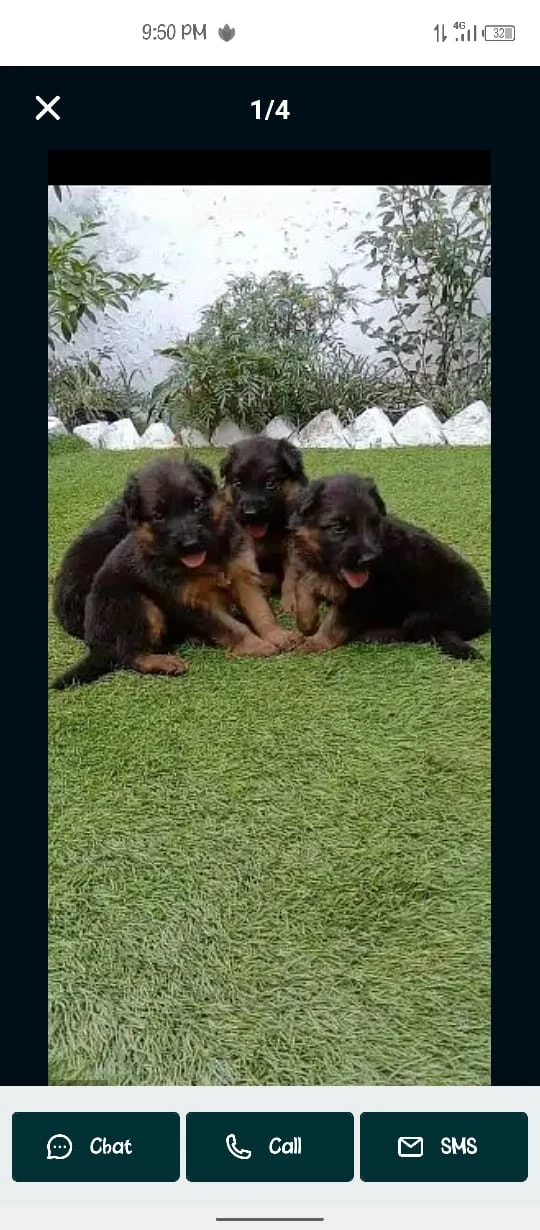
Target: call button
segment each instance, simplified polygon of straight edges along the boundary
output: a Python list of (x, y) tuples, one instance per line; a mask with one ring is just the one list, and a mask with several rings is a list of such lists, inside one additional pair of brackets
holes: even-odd
[(354, 1173), (354, 1119), (352, 1113), (321, 1113), (311, 1112), (197, 1113), (187, 1114), (186, 1135), (186, 1171), (188, 1181), (205, 1183), (222, 1182), (350, 1182)]

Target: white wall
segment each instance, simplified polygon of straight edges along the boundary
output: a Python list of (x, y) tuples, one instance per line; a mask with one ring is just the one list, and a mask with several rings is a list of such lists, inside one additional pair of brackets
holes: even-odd
[[(60, 205), (49, 188), (49, 211), (67, 222), (86, 213), (104, 223), (99, 242), (100, 258), (105, 267), (126, 272), (151, 273), (169, 285), (160, 294), (146, 293), (130, 307), (129, 315), (112, 311), (99, 319), (98, 325), (80, 330), (70, 349), (80, 352), (96, 347), (111, 347), (129, 370), (141, 368), (138, 386), (150, 387), (170, 370), (169, 362), (154, 353), (197, 327), (199, 311), (224, 290), (227, 278), (250, 272), (260, 276), (278, 269), (302, 274), (309, 283), (318, 284), (327, 279), (329, 266), (340, 269), (348, 265), (342, 279), (348, 284), (362, 283), (369, 295), (378, 285), (378, 270), (366, 271), (354, 250), (354, 237), (367, 225), (378, 200), (377, 188), (364, 186), (120, 187), (73, 187)], [(348, 320), (341, 331), (346, 345), (355, 353), (374, 355), (374, 344)], [(381, 306), (365, 310), (383, 320), (388, 312)]]

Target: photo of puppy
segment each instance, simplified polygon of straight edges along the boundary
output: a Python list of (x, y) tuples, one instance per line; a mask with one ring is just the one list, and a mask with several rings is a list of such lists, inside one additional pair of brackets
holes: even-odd
[(232, 506), (236, 518), (252, 540), (257, 561), (265, 588), (269, 593), (281, 593), (281, 604), (284, 610), (292, 611), (292, 592), (285, 577), (289, 537), (289, 522), (299, 496), (308, 483), (300, 450), (285, 439), (274, 440), (260, 435), (234, 444), (220, 465), (220, 472), (225, 481), (225, 494)]
[[(40, 1051), (41, 1084), (82, 1088), (218, 1088), (429, 1089), (491, 1085), (491, 638), (489, 633), (491, 582), (491, 207), (489, 150), (466, 150), (459, 185), (460, 150), (399, 151), (391, 184), (350, 183), (371, 159), (344, 153), (321, 184), (311, 182), (319, 160), (294, 152), (292, 174), (267, 183), (268, 150), (250, 184), (253, 149), (243, 160), (205, 151), (139, 158), (134, 143), (129, 151), (75, 150), (51, 151), (48, 195), (48, 868), (41, 810), (36, 808), (36, 875), (29, 864), (31, 903), (48, 895), (48, 1053)], [(21, 995), (46, 981), (44, 938), (27, 930), (41, 964), (34, 978), (16, 961)], [(374, 151), (373, 166), (393, 170), (388, 151)], [(23, 541), (19, 571), (29, 571)]]
[[(193, 635), (227, 648), (233, 656), (266, 656), (295, 647), (298, 636), (279, 627), (263, 593), (252, 545), (235, 521), (223, 497), (219, 495), (213, 472), (200, 462), (168, 460), (153, 461), (129, 479), (123, 499), (129, 531), (110, 552), (94, 578), (85, 606), (84, 638), (89, 650), (88, 656), (57, 679), (53, 685), (58, 691), (75, 682), (88, 682), (115, 669), (130, 669), (145, 674), (180, 675), (188, 668), (184, 662), (171, 652), (172, 645)], [(235, 610), (245, 616), (249, 626), (236, 618)]]
[[(490, 630), (490, 602), (478, 572), (454, 550), (423, 530), (387, 514), (386, 508), (373, 480), (346, 473), (310, 482), (291, 521), (293, 529), (291, 563), (294, 571), (295, 613), (298, 627), (307, 638), (300, 647), (303, 652), (324, 652), (350, 641), (383, 643), (433, 641), (445, 653), (456, 658), (469, 659), (482, 656), (468, 642)], [(331, 606), (319, 625), (319, 603), (324, 600)]]

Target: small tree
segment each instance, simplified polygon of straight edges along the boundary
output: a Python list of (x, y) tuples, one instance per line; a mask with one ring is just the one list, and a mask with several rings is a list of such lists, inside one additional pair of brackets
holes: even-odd
[(483, 186), (461, 187), (452, 201), (437, 186), (400, 186), (380, 188), (377, 210), (379, 227), (362, 232), (355, 240), (356, 250), (370, 255), (366, 268), (380, 270), (380, 288), (372, 303), (391, 304), (393, 311), (387, 323), (375, 325), (373, 316), (357, 323), (363, 332), (377, 341), (377, 351), (388, 371), (402, 374), (411, 391), (431, 385), (440, 391), (442, 403), (451, 385), (466, 389), (468, 394), (486, 395), (490, 379), (490, 318), (476, 314), (478, 281), (491, 275), (491, 217), (490, 188)]
[(355, 308), (357, 301), (354, 288), (347, 287), (340, 279), (340, 271), (331, 268), (328, 282), (318, 287), (310, 287), (301, 276), (275, 271), (260, 279), (250, 274), (229, 280), (226, 291), (210, 306), (203, 310), (197, 337), (213, 339), (217, 336), (244, 342), (251, 341), (271, 343), (306, 338), (327, 350), (332, 350), (341, 344), (335, 330), (348, 311)]
[(88, 244), (96, 238), (102, 224), (87, 218), (83, 219), (72, 229), (57, 219), (49, 216), (48, 225), (48, 346), (54, 351), (56, 342), (63, 339), (69, 343), (86, 320), (97, 323), (96, 314), (110, 308), (128, 311), (130, 302), (145, 291), (159, 291), (165, 286), (152, 275), (138, 275), (104, 270), (96, 255), (88, 251)]
[(155, 409), (179, 422), (185, 421), (211, 432), (222, 418), (231, 416), (240, 424), (259, 431), (275, 415), (285, 415), (301, 426), (316, 412), (331, 405), (340, 373), (349, 370), (349, 360), (336, 327), (356, 304), (355, 291), (341, 283), (339, 272), (331, 269), (328, 281), (320, 287), (310, 287), (302, 277), (278, 271), (259, 279), (251, 275), (231, 279), (224, 294), (202, 312), (200, 325), (194, 334), (160, 352), (173, 361), (172, 374), (154, 390)]

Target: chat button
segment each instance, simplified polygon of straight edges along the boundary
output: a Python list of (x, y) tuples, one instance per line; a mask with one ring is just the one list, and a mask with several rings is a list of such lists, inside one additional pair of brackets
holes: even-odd
[(54, 1113), (50, 1112), (17, 1112), (12, 1117), (12, 1177), (15, 1182), (29, 1183), (96, 1182), (106, 1183), (125, 1182), (176, 1182), (180, 1175), (180, 1122), (178, 1113), (166, 1112), (105, 1113), (89, 1112)]

